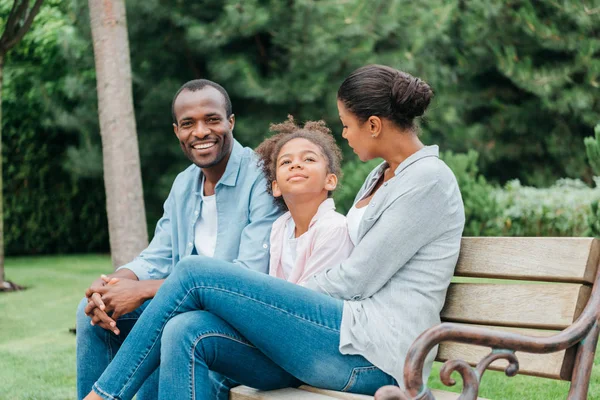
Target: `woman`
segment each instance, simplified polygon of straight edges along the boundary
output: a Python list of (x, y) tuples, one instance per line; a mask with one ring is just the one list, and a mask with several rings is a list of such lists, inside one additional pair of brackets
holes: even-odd
[[(356, 70), (344, 81), (338, 92), (338, 106), (344, 137), (363, 162), (381, 156), (385, 161), (368, 176), (348, 216), (349, 233), (356, 246), (349, 258), (314, 275), (302, 287), (280, 279), (241, 269), (225, 262), (202, 257), (188, 257), (181, 261), (147, 308), (109, 367), (95, 385), (88, 399), (132, 398), (137, 389), (161, 362), (159, 398), (186, 398), (209, 399), (210, 371), (218, 372), (238, 383), (262, 389), (271, 389), (302, 384), (371, 395), (382, 385), (402, 383), (403, 362), (410, 344), (424, 330), (440, 322), (439, 316), (458, 256), (464, 221), (463, 204), (455, 178), (447, 166), (439, 159), (437, 146), (426, 147), (419, 140), (414, 120), (425, 112), (433, 93), (426, 83), (405, 73), (385, 66), (371, 65)], [(177, 314), (195, 312), (195, 338), (189, 338), (190, 327), (178, 325)]]

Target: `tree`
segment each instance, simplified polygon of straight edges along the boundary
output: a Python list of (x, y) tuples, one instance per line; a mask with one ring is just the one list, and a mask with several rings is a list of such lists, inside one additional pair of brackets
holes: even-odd
[(148, 243), (147, 231), (137, 136), (133, 105), (130, 60), (125, 8), (124, 0), (89, 0), (90, 21), (95, 59), (100, 127), (102, 142), (104, 179), (109, 229), (109, 235), (113, 266), (118, 267), (132, 260)]
[(3, 207), (3, 196), (2, 189), (3, 185), (2, 176), (2, 107), (2, 97), (3, 75), (4, 59), (9, 50), (19, 43), (25, 34), (29, 29), (42, 4), (43, 0), (36, 0), (33, 7), (29, 8), (29, 0), (15, 0), (12, 7), (5, 24), (3, 33), (0, 37), (0, 289), (9, 289), (17, 287), (13, 284), (5, 280), (4, 238)]

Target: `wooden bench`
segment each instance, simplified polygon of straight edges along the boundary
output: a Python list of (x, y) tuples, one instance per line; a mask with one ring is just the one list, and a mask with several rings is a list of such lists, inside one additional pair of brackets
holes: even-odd
[[(568, 399), (586, 399), (594, 356), (600, 330), (600, 240), (589, 238), (481, 238), (463, 238), (454, 282), (450, 286), (442, 313), (443, 323), (424, 332), (413, 344), (406, 359), (404, 375), (406, 390), (395, 387), (382, 387), (374, 398), (378, 400), (422, 400), (429, 399), (448, 400), (458, 398), (458, 394), (428, 389), (422, 381), (423, 362), (429, 351), (439, 344), (437, 360), (445, 362), (440, 371), (441, 382), (450, 387), (455, 382), (449, 377), (453, 371), (459, 372), (463, 380), (463, 390), (460, 399), (477, 399), (481, 377), (486, 369), (504, 370), (509, 377), (518, 373), (546, 378), (571, 381)], [(317, 389), (309, 387), (263, 392), (242, 386), (232, 390), (230, 400), (269, 400), (273, 399), (324, 400), (330, 399), (365, 400), (374, 397)]]

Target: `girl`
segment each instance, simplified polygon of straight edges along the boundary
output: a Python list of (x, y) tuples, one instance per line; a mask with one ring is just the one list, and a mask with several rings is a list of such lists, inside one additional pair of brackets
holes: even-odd
[(347, 258), (353, 247), (349, 237), (345, 217), (335, 211), (334, 201), (329, 197), (337, 185), (340, 168), (341, 153), (330, 131), (323, 121), (307, 122), (302, 129), (295, 124), (293, 118), (289, 116), (287, 122), (271, 126), (271, 131), (277, 134), (263, 142), (257, 149), (266, 178), (272, 185), (267, 189), (277, 200), (281, 208), (288, 211), (274, 222), (271, 234), (270, 265), (270, 275), (302, 285), (310, 277), (324, 268)]
[[(111, 364), (96, 384), (89, 398), (131, 398), (141, 384), (161, 362), (159, 398), (183, 398), (210, 399), (210, 371), (218, 372), (238, 383), (262, 389), (270, 389), (307, 384), (328, 389), (373, 394), (381, 385), (402, 384), (403, 365), (409, 346), (422, 331), (440, 322), (439, 316), (458, 256), (464, 221), (463, 204), (454, 175), (438, 157), (438, 146), (424, 146), (419, 139), (414, 120), (425, 112), (433, 93), (426, 83), (406, 73), (385, 66), (371, 65), (355, 70), (342, 84), (338, 92), (338, 109), (343, 126), (343, 135), (362, 161), (380, 157), (385, 160), (367, 178), (356, 199), (352, 220), (348, 222), (355, 247), (348, 259), (329, 266), (304, 281), (305, 287), (237, 267), (222, 261), (201, 257), (188, 257), (180, 262), (144, 312)], [(197, 338), (196, 346), (189, 352), (172, 352), (171, 348), (186, 334), (192, 329)], [(195, 324), (184, 329), (176, 323), (179, 313), (196, 312)], [(433, 352), (429, 359), (429, 368), (434, 357)]]

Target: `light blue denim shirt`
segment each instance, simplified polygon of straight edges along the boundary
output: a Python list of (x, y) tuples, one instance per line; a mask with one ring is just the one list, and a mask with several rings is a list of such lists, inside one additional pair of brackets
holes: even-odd
[[(272, 197), (266, 190), (266, 179), (257, 164), (257, 157), (251, 149), (242, 147), (238, 142), (234, 141), (232, 152), (225, 171), (215, 188), (218, 219), (217, 237), (214, 258), (233, 262), (256, 271), (267, 273), (269, 262), (269, 240), (272, 223), (281, 214)], [(191, 165), (176, 177), (168, 197), (164, 204), (164, 214), (157, 224), (154, 237), (148, 247), (131, 262), (119, 268), (127, 268), (134, 272), (140, 280), (166, 278), (181, 259), (192, 254), (194, 246), (194, 226), (202, 210), (201, 181), (202, 170), (195, 165)]]

